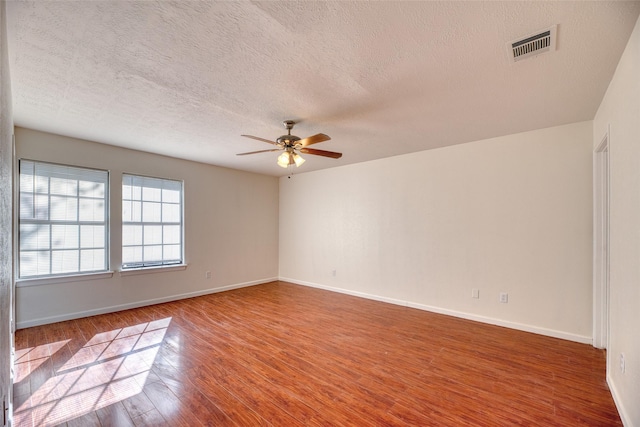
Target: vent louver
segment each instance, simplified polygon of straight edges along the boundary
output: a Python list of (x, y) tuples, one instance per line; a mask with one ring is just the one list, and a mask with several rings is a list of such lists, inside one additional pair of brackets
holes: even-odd
[(557, 26), (555, 25), (546, 29), (524, 38), (513, 41), (507, 44), (507, 45), (511, 62), (515, 62), (547, 52), (552, 51), (556, 49), (556, 32)]

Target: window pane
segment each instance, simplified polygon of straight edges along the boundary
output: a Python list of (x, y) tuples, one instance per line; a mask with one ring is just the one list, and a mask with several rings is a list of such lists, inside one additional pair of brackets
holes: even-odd
[(21, 193), (20, 196), (20, 213), (19, 211), (20, 218), (29, 219), (35, 219), (34, 195), (31, 193)]
[(168, 244), (179, 244), (181, 241), (181, 227), (178, 225), (173, 225), (169, 226), (163, 226), (163, 243)]
[(52, 249), (74, 249), (79, 247), (79, 226), (75, 225), (51, 225), (52, 241)]
[(105, 252), (101, 248), (96, 250), (82, 250), (80, 260), (80, 271), (86, 272), (87, 271), (100, 271), (105, 269)]
[(131, 200), (132, 196), (132, 189), (131, 185), (123, 184), (122, 191), (122, 196), (123, 200)]
[(24, 250), (49, 249), (50, 241), (50, 229), (48, 224), (21, 224), (19, 232), (19, 244), (21, 249)]
[(49, 182), (50, 182), (50, 194), (59, 195), (73, 196), (77, 196), (78, 192), (78, 184), (77, 180), (65, 179), (58, 178), (52, 177)]
[(35, 203), (34, 207), (35, 211), (35, 219), (42, 220), (49, 220), (49, 195), (35, 195)]
[(142, 203), (138, 201), (133, 201), (131, 206), (132, 212), (131, 217), (131, 221), (135, 222), (139, 222), (142, 221)]
[(78, 185), (79, 187), (79, 196), (83, 197), (87, 197), (98, 198), (103, 199), (105, 195), (105, 184), (103, 183), (88, 181), (79, 181)]
[(32, 219), (49, 220), (49, 195), (36, 195), (32, 193), (20, 193), (20, 219)]
[(142, 246), (135, 246), (131, 247), (123, 247), (123, 264), (134, 263), (142, 263)]
[(162, 190), (162, 201), (166, 203), (180, 203), (181, 190), (180, 188), (174, 189), (166, 189), (166, 188)]
[(123, 225), (123, 233), (122, 237), (123, 245), (127, 246), (134, 245), (142, 245), (142, 235), (143, 227), (140, 225)]
[(51, 206), (50, 221), (77, 221), (78, 199), (76, 198), (55, 196), (51, 196)]
[(27, 277), (43, 275), (48, 275), (50, 271), (50, 251), (39, 251), (35, 252), (29, 251), (20, 253), (20, 277)]
[(144, 201), (142, 205), (142, 222), (161, 222), (161, 203), (149, 202)]
[(105, 226), (101, 225), (82, 225), (80, 228), (80, 248), (105, 248)]
[(80, 205), (79, 216), (80, 221), (87, 221), (104, 222), (105, 216), (105, 204), (104, 200), (100, 199), (80, 199)]
[(53, 251), (51, 258), (51, 270), (52, 274), (59, 274), (75, 272), (79, 271), (79, 250), (63, 250), (61, 251)]
[(142, 206), (141, 202), (123, 200), (123, 222), (137, 222), (141, 221), (142, 216), (141, 209), (142, 211)]
[(145, 262), (149, 262), (160, 261), (162, 260), (162, 248), (161, 244), (156, 246), (144, 246), (143, 253), (144, 254), (143, 258)]
[(49, 194), (49, 178), (46, 176), (37, 175), (35, 178), (35, 192), (39, 194)]
[(142, 200), (142, 187), (138, 185), (134, 186), (132, 186), (132, 200)]
[(28, 192), (30, 193), (34, 191), (34, 184), (35, 180), (34, 173), (34, 162), (24, 162), (24, 161), (20, 163), (20, 181), (19, 186), (20, 192)]
[(160, 202), (161, 200), (161, 189), (159, 188), (147, 187), (143, 187), (142, 190), (142, 199), (145, 201), (155, 201)]
[(162, 204), (162, 218), (163, 222), (173, 222), (177, 223), (180, 222), (180, 205), (176, 204)]
[(146, 225), (148, 226), (144, 226), (144, 240), (143, 245), (152, 245), (161, 244), (163, 239), (162, 238), (162, 226), (158, 226), (154, 225), (152, 226)]
[(180, 245), (164, 245), (163, 247), (164, 253), (163, 258), (165, 261), (176, 260), (180, 260), (181, 258), (180, 249)]
[(131, 205), (131, 201), (123, 199), (122, 204), (122, 221), (125, 222), (130, 222), (132, 217)]

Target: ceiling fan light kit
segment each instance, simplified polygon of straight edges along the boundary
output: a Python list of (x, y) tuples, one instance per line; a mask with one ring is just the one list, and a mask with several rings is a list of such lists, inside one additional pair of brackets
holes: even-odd
[(250, 135), (240, 135), (246, 137), (275, 145), (279, 148), (241, 153), (236, 155), (245, 155), (284, 150), (277, 158), (277, 165), (283, 168), (287, 168), (294, 165), (297, 167), (301, 166), (306, 160), (297, 152), (308, 154), (337, 159), (342, 158), (342, 153), (305, 148), (309, 145), (318, 143), (330, 140), (330, 137), (321, 133), (302, 139), (297, 136), (291, 134), (291, 130), (296, 123), (291, 120), (286, 120), (282, 122), (287, 131), (287, 135), (282, 135), (274, 141)]
[(295, 165), (297, 167), (301, 166), (305, 161), (301, 156), (296, 153), (292, 153), (288, 151), (285, 151), (278, 157), (277, 162), (278, 165), (283, 168), (286, 168), (291, 165)]

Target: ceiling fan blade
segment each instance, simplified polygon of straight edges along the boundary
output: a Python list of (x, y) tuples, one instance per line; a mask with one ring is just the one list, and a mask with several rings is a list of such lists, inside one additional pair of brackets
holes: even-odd
[(338, 159), (342, 157), (342, 153), (314, 149), (308, 148), (301, 148), (299, 151), (302, 153), (321, 156), (328, 157), (336, 159)]
[(256, 140), (262, 141), (273, 145), (279, 145), (277, 142), (268, 140), (266, 139), (250, 135), (241, 135), (241, 136), (249, 138)]
[(320, 133), (300, 140), (296, 143), (302, 145), (302, 147), (305, 147), (309, 145), (318, 143), (330, 140), (331, 138), (327, 135)]
[(281, 151), (281, 149), (280, 148), (276, 149), (261, 150), (241, 153), (235, 154), (239, 156), (246, 155), (261, 153), (268, 152)]

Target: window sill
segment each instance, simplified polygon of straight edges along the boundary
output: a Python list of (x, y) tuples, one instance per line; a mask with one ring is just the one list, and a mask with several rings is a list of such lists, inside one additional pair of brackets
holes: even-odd
[(64, 276), (52, 276), (40, 278), (18, 279), (16, 281), (16, 287), (26, 287), (73, 282), (103, 279), (107, 279), (112, 277), (114, 273), (113, 271), (106, 271), (106, 272), (79, 274)]
[(173, 265), (157, 267), (151, 267), (135, 268), (123, 270), (119, 271), (120, 276), (124, 277), (129, 276), (145, 274), (151, 274), (172, 271), (178, 271), (185, 270), (189, 264), (179, 264), (177, 265)]

